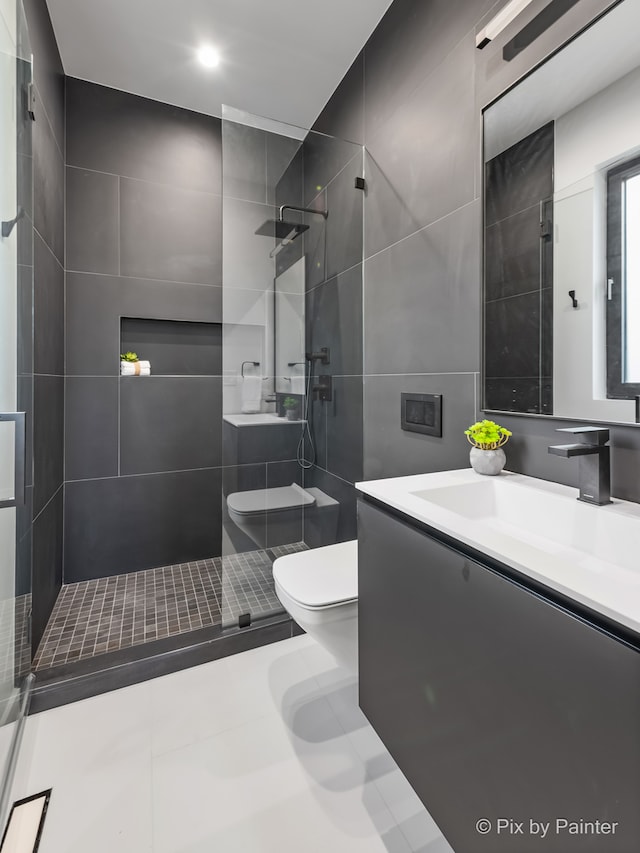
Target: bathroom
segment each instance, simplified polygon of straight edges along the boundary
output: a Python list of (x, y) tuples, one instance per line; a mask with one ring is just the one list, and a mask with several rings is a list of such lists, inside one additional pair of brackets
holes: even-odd
[[(16, 765), (13, 792), (5, 792), (3, 826), (12, 802), (52, 787), (41, 850), (240, 849), (454, 850), (395, 770), (390, 756), (361, 722), (352, 678), (336, 676), (275, 595), (272, 562), (358, 538), (357, 483), (469, 468), (465, 428), (487, 414), (513, 433), (506, 449), (508, 471), (578, 489), (579, 464), (547, 453), (562, 428), (588, 423), (610, 429), (612, 496), (640, 503), (640, 439), (632, 400), (580, 401), (577, 388), (590, 385), (592, 354), (576, 344), (555, 357), (554, 402), (543, 395), (545, 371), (537, 378), (538, 404), (503, 400), (483, 330), (522, 295), (485, 301), (483, 172), (482, 111), (616, 4), (608, 0), (531, 0), (480, 50), (477, 37), (509, 3), (498, 0), (383, 0), (311, 10), (285, 2), (281, 8), (226, 4), (226, 29), (206, 3), (93, 2), (10, 0), (1, 9), (7, 78), (24, 99), (9, 128), (19, 144), (3, 147), (16, 181), (3, 189), (3, 224), (16, 216), (10, 259), (16, 302), (3, 304), (3, 362), (9, 367), (0, 410), (25, 412), (25, 500), (4, 512), (9, 618), (16, 673), (4, 691), (3, 755)], [(221, 763), (232, 763), (243, 725), (282, 737), (270, 715), (259, 716), (259, 684), (275, 693), (298, 724), (299, 772), (315, 780), (318, 839), (304, 846), (264, 815), (283, 815), (287, 794), (264, 803), (246, 824), (263, 827), (259, 840), (232, 822), (207, 834), (206, 782), (182, 819), (199, 828), (182, 842), (164, 831), (170, 769), (198, 788), (197, 743), (214, 739)], [(72, 839), (57, 836), (79, 794), (83, 772), (124, 811), (122, 837), (105, 827), (87, 793), (86, 819)], [(326, 753), (344, 742), (353, 761), (345, 775), (371, 774), (371, 784), (322, 776), (323, 738), (305, 728), (304, 686), (311, 688), (313, 711), (338, 731)], [(118, 792), (100, 767), (102, 742), (132, 739), (137, 784)], [(442, 413), (440, 435), (402, 427), (402, 396), (437, 395)], [(588, 319), (589, 296), (577, 273), (571, 283), (578, 311), (563, 288), (554, 305), (555, 349), (575, 319)], [(217, 67), (203, 67), (195, 53), (209, 42), (221, 51)], [(134, 375), (120, 356), (131, 352), (150, 365), (150, 377)], [(83, 730), (72, 758), (55, 744)], [(215, 733), (203, 709), (228, 720)], [(289, 649), (290, 672), (276, 656), (277, 648)], [(194, 765), (168, 763), (182, 751)], [(61, 761), (69, 763), (65, 780), (55, 777)], [(133, 721), (148, 715), (153, 734)], [(523, 31), (529, 39), (504, 54)], [(97, 766), (81, 765), (83, 748)]]

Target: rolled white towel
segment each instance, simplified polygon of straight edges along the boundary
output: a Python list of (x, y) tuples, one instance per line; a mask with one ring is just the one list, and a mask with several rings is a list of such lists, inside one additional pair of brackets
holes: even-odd
[(136, 362), (132, 362), (121, 360), (121, 366), (133, 365), (134, 367), (137, 363), (141, 369), (146, 368), (150, 369), (151, 367), (150, 361), (146, 360), (139, 360)]
[(133, 363), (121, 362), (121, 376), (151, 376), (151, 371), (150, 367), (141, 367), (139, 363)]

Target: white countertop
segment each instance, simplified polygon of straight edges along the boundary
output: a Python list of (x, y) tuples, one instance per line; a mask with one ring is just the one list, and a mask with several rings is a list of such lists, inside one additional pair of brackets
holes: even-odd
[(631, 629), (640, 634), (640, 504), (616, 500), (608, 506), (598, 507), (577, 501), (577, 489), (508, 472), (492, 478), (480, 475), (468, 469), (356, 483), (357, 490), (513, 568), (519, 572)]

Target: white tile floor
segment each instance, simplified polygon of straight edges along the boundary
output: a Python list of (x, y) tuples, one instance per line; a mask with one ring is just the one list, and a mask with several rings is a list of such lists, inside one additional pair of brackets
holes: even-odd
[(29, 719), (13, 799), (54, 788), (39, 853), (328, 853), (452, 853), (449, 846), (359, 710), (355, 681), (306, 635), (40, 714)]

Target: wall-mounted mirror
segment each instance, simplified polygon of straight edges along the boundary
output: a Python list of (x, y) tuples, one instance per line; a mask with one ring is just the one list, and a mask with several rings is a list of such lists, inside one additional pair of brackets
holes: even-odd
[(275, 360), (274, 371), (276, 392), (297, 395), (305, 394), (305, 377), (306, 373), (305, 358), (305, 259), (301, 258), (276, 277), (274, 284), (274, 352)]
[(484, 328), (484, 406), (485, 410), (626, 423), (636, 423), (637, 397), (640, 393), (640, 40), (640, 2), (624, 0), (484, 111), (485, 211)]

